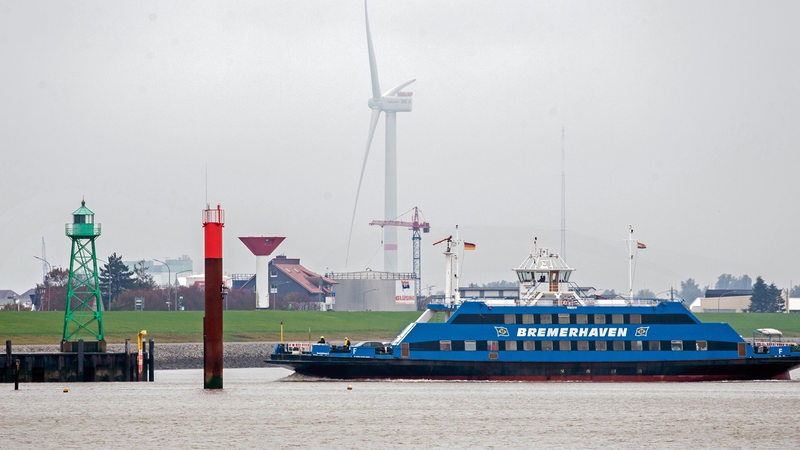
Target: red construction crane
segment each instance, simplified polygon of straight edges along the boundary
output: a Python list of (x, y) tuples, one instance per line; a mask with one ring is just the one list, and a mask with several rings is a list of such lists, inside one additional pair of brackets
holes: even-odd
[(411, 222), (398, 220), (372, 220), (369, 225), (374, 225), (382, 227), (389, 226), (407, 227), (412, 230), (412, 246), (413, 250), (412, 261), (412, 271), (415, 277), (415, 295), (418, 300), (421, 296), (421, 262), (420, 241), (421, 243), (420, 229), (424, 233), (430, 232), (430, 224), (427, 222), (420, 222), (419, 215), (419, 211), (418, 207), (414, 207), (412, 220)]

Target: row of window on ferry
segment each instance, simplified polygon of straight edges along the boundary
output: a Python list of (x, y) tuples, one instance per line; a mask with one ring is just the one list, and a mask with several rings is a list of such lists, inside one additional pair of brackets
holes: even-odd
[(560, 313), (558, 314), (460, 314), (453, 319), (453, 324), (691, 324), (696, 323), (686, 314), (649, 314), (645, 315), (639, 314), (580, 314)]
[(571, 272), (569, 271), (555, 271), (541, 272), (517, 271), (518, 278), (522, 283), (535, 281), (540, 282), (558, 282), (556, 281), (568, 282)]
[[(438, 342), (438, 351), (498, 351), (502, 350), (509, 351), (657, 351), (665, 350), (678, 351), (692, 350), (699, 351), (709, 351), (709, 342), (704, 340), (692, 341), (675, 340), (667, 341), (643, 341), (639, 340), (625, 341), (620, 340), (610, 341), (570, 341), (566, 340), (558, 341), (536, 341), (532, 340), (518, 341), (513, 340), (503, 341), (492, 340), (486, 341), (465, 340), (461, 341), (442, 340)], [(736, 343), (712, 342), (712, 350), (736, 350)], [(425, 343), (410, 344), (413, 350), (436, 350)]]

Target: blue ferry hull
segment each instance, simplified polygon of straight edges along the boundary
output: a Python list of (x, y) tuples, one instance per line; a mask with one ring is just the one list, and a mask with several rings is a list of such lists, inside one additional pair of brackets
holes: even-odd
[(448, 361), (414, 360), (394, 358), (348, 358), (312, 355), (274, 354), (266, 364), (289, 367), (299, 374), (306, 376), (339, 379), (419, 379), (442, 380), (506, 380), (529, 381), (707, 381), (730, 380), (788, 380), (790, 369), (800, 366), (800, 356), (773, 358), (748, 358), (690, 361), (539, 362), (487, 361)]

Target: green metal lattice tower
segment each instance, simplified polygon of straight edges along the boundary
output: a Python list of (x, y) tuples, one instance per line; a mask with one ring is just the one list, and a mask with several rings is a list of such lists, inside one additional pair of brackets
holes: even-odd
[(94, 213), (85, 206), (83, 199), (80, 208), (73, 212), (73, 223), (66, 225), (65, 234), (71, 238), (72, 244), (70, 266), (61, 349), (65, 352), (77, 351), (77, 342), (84, 341), (84, 351), (105, 351), (106, 347), (102, 315), (102, 298), (99, 288), (95, 241), (101, 234), (101, 225), (94, 223)]

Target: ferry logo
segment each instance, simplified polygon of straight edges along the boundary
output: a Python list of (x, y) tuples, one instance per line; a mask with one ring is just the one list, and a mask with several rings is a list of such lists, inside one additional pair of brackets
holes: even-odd
[(506, 327), (498, 326), (493, 327), (495, 328), (498, 337), (507, 337), (509, 336), (509, 332), (507, 328)]
[(649, 328), (650, 327), (638, 327), (636, 330), (635, 335), (638, 336), (647, 336), (647, 335)]

